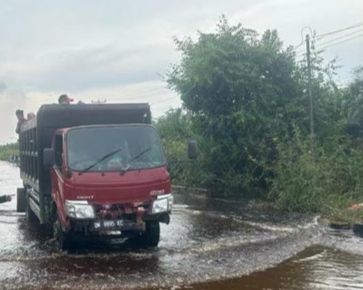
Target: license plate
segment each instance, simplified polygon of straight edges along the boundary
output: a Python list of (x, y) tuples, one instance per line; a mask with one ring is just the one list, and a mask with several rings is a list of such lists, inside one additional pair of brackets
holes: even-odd
[(123, 224), (124, 224), (122, 220), (103, 220), (105, 221), (100, 221), (94, 222), (94, 227), (96, 230), (100, 229), (104, 229), (115, 228), (123, 226)]

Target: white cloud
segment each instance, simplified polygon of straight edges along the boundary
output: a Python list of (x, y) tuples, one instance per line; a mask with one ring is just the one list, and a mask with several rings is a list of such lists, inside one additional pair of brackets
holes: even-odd
[[(285, 43), (295, 45), (301, 42), (301, 27), (310, 26), (320, 34), (361, 22), (362, 0), (318, 0), (247, 0), (243, 1), (231, 0), (220, 1), (214, 0), (176, 0), (172, 1), (158, 0), (140, 2), (136, 1), (56, 0), (52, 1), (44, 0), (35, 1), (27, 0), (0, 0), (1, 7), (0, 14), (0, 119), (3, 125), (0, 130), (0, 143), (4, 142), (16, 137), (13, 133), (16, 121), (13, 111), (20, 107), (27, 111), (36, 111), (41, 104), (55, 102), (60, 93), (69, 93), (77, 99), (87, 102), (98, 99), (106, 99), (110, 102), (133, 101), (146, 101), (151, 104), (154, 116), (160, 115), (171, 106), (180, 106), (181, 102), (174, 92), (168, 91), (159, 76), (169, 69), (171, 63), (177, 62), (180, 57), (173, 44), (172, 37), (196, 36), (197, 30), (206, 31), (213, 31), (220, 15), (224, 13), (233, 25), (240, 21), (245, 27), (257, 30), (260, 34), (266, 29), (276, 28)], [(339, 55), (341, 62), (345, 67), (341, 74), (346, 75), (361, 62), (361, 52), (363, 45), (363, 38), (327, 49), (326, 53), (327, 59)]]

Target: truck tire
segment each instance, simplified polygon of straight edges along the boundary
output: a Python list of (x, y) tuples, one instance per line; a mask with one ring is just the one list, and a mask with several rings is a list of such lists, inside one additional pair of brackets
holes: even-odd
[(152, 248), (157, 247), (160, 239), (160, 225), (158, 221), (147, 221), (145, 226), (145, 232), (140, 235), (139, 240), (141, 246), (145, 248)]
[(26, 210), (26, 204), (27, 206), (26, 199), (26, 193), (24, 188), (17, 188), (17, 212), (25, 212)]
[(26, 197), (26, 217), (29, 222), (34, 222), (38, 220), (38, 218), (31, 208), (30, 205), (29, 198), (29, 194), (27, 194)]
[(53, 227), (53, 232), (55, 240), (56, 240), (58, 249), (62, 251), (65, 251), (69, 249), (71, 244), (70, 242), (70, 238), (68, 234), (64, 232), (58, 219), (57, 219)]

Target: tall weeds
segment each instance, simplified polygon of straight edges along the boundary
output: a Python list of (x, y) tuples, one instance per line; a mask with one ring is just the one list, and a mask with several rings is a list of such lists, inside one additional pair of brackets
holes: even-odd
[(7, 161), (9, 160), (11, 156), (15, 156), (19, 155), (19, 151), (17, 142), (12, 144), (1, 145), (0, 148), (0, 160)]
[(271, 185), (270, 197), (281, 207), (290, 211), (321, 213), (328, 216), (338, 217), (342, 219), (347, 215), (347, 208), (353, 203), (359, 203), (363, 202), (363, 152), (360, 150), (341, 145), (338, 138), (334, 140), (330, 140), (328, 145), (315, 144), (314, 155), (311, 151), (310, 142), (302, 141), (297, 133), (293, 141), (278, 146), (279, 153), (279, 157), (275, 167), (275, 177), (271, 181)]

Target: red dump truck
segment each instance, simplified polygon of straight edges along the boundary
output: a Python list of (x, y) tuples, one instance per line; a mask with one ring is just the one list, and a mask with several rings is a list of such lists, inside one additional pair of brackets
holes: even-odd
[[(160, 235), (159, 222), (168, 224), (173, 202), (170, 176), (162, 144), (157, 131), (151, 124), (151, 114), (149, 105), (145, 103), (138, 104), (88, 104), (66, 105), (42, 105), (35, 118), (24, 123), (19, 134), (20, 150), (20, 170), (24, 188), (19, 188), (17, 194), (17, 211), (26, 213), (27, 219), (38, 221), (42, 224), (51, 226), (60, 249), (66, 249), (72, 246), (72, 241), (77, 238), (108, 239), (131, 238), (144, 247), (157, 247)], [(197, 155), (196, 143), (192, 140), (188, 145), (189, 158), (194, 159)]]

